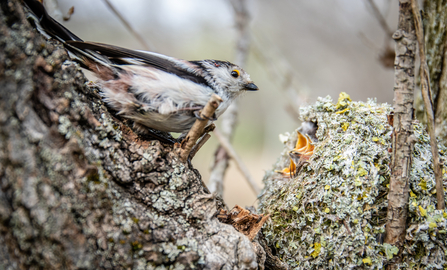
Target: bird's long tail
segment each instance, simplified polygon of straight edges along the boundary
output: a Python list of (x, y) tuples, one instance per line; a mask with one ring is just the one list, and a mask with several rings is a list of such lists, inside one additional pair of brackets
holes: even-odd
[(81, 64), (82, 67), (90, 69), (98, 64), (109, 69), (114, 69), (110, 67), (112, 63), (108, 57), (100, 54), (94, 48), (90, 49), (84, 47), (94, 47), (94, 43), (85, 42), (50, 16), (41, 2), (37, 0), (23, 0), (30, 12), (28, 18), (38, 31), (48, 38), (50, 37), (59, 41), (63, 44), (72, 59)]
[(37, 0), (24, 0), (24, 2), (28, 8), (34, 16), (30, 17), (34, 23), (36, 28), (43, 34), (51, 37), (58, 40), (63, 43), (69, 40), (76, 41), (84, 41), (81, 39), (51, 17), (47, 12), (44, 7), (42, 3)]

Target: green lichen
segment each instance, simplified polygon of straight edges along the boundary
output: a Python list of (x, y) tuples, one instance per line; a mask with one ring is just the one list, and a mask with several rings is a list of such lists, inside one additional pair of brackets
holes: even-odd
[(135, 241), (131, 243), (132, 249), (133, 251), (137, 251), (142, 249), (143, 247), (143, 246), (140, 242), (136, 241)]
[[(291, 178), (277, 172), (289, 166), (288, 152), (292, 149), (297, 139), (295, 131), (284, 141), (286, 146), (279, 160), (272, 171), (267, 172), (264, 179), (265, 187), (260, 203), (260, 210), (265, 214), (270, 214), (271, 218), (264, 227), (263, 232), (270, 246), (275, 248), (280, 259), (296, 269), (381, 269), (395, 253), (395, 247), (385, 245), (378, 241), (383, 235), (386, 221), (387, 199), (390, 175), (390, 157), (392, 127), (388, 124), (387, 116), (393, 109), (387, 104), (379, 104), (372, 100), (365, 102), (353, 102), (345, 95), (335, 105), (330, 97), (319, 98), (316, 104), (301, 109), (302, 120), (316, 122), (318, 127), (314, 153), (310, 159), (302, 168), (295, 177)], [(410, 188), (412, 192), (409, 202), (409, 224), (401, 267), (407, 268), (411, 265), (419, 269), (439, 269), (447, 266), (445, 250), (446, 242), (447, 214), (436, 209), (435, 181), (431, 165), (431, 155), (428, 135), (420, 124), (415, 124), (413, 128), (417, 140), (414, 150), (414, 161), (411, 171)], [(440, 145), (441, 160), (446, 160), (446, 148)]]

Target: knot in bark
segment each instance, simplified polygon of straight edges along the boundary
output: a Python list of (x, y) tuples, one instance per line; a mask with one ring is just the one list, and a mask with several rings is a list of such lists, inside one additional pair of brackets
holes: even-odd
[(404, 35), (402, 30), (399, 29), (397, 30), (393, 33), (392, 38), (395, 40), (401, 39)]

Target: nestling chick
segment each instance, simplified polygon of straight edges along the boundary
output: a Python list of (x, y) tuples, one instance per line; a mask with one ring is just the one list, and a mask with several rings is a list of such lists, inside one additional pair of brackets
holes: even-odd
[(90, 42), (85, 42), (71, 32), (48, 15), (42, 4), (36, 0), (25, 0), (26, 5), (34, 15), (37, 29), (45, 35), (56, 39), (62, 42), (72, 58), (91, 71), (99, 78), (98, 82), (105, 102), (122, 116), (132, 120), (136, 123), (144, 126), (166, 132), (185, 132), (189, 130), (195, 121), (199, 112), (206, 104), (213, 93), (221, 97), (223, 101), (216, 111), (215, 116), (219, 117), (238, 96), (246, 91), (255, 91), (259, 88), (252, 82), (249, 75), (242, 69), (236, 65), (225, 61), (212, 60), (190, 61), (182, 60), (151, 52), (132, 50), (105, 44)]

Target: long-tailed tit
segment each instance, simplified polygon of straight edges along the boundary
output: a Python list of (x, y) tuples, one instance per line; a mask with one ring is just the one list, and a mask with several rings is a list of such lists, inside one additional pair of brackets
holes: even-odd
[(246, 91), (255, 91), (259, 88), (252, 82), (249, 75), (238, 66), (226, 61), (211, 60), (191, 61), (182, 60), (151, 52), (132, 50), (111, 45), (92, 42), (85, 42), (49, 16), (41, 3), (36, 0), (24, 0), (34, 17), (38, 31), (48, 36), (61, 41), (69, 53), (70, 57), (95, 74), (98, 78), (98, 84), (105, 102), (119, 114), (131, 120), (140, 125), (166, 132), (183, 132), (188, 131), (198, 117), (198, 113), (206, 104), (212, 94), (216, 94), (223, 99), (214, 116), (219, 117), (237, 97)]

